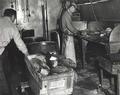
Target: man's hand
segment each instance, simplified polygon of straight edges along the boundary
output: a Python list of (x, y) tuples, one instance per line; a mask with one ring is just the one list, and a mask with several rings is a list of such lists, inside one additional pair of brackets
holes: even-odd
[(27, 52), (23, 55), (28, 56), (30, 54)]

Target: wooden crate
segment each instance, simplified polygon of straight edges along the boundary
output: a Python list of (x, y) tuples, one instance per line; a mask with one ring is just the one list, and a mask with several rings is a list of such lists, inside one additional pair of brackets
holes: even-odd
[(36, 95), (67, 95), (72, 94), (73, 90), (74, 80), (74, 74), (75, 74), (73, 70), (74, 69), (71, 69), (67, 72), (59, 74), (57, 74), (49, 75), (45, 77), (40, 77), (33, 69), (32, 71), (33, 66), (32, 68), (33, 65), (31, 65), (32, 63), (28, 60), (30, 59), (26, 58), (26, 62), (28, 67), (28, 69), (31, 75), (30, 77), (29, 84), (32, 89), (32, 90), (35, 94)]

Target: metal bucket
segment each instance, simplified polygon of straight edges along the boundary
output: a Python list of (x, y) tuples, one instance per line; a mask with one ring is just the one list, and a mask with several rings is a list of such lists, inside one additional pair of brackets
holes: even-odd
[(56, 43), (57, 42), (51, 41), (42, 41), (40, 42), (34, 42), (27, 45), (28, 50), (30, 54), (34, 54), (41, 53), (47, 54), (49, 52), (57, 53), (58, 51), (58, 47)]

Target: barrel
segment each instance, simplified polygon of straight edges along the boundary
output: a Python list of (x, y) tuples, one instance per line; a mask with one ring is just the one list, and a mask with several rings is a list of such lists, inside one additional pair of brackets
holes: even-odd
[(36, 54), (41, 53), (48, 54), (46, 53), (50, 52), (53, 53), (51, 52), (56, 53), (58, 52), (58, 47), (56, 43), (57, 42), (51, 41), (42, 41), (40, 42), (33, 42), (28, 44), (27, 47), (30, 54)]
[(25, 44), (29, 44), (35, 42), (45, 41), (46, 40), (42, 37), (24, 37), (23, 40)]

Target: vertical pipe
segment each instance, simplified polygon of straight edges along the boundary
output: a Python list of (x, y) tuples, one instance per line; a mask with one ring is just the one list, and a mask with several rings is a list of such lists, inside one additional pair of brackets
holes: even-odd
[(17, 17), (17, 1), (15, 0), (15, 4), (16, 16), (16, 26), (18, 24), (17, 21), (18, 20)]
[(48, 29), (48, 20), (47, 7), (47, 0), (46, 1), (46, 36), (47, 40), (49, 40), (49, 36)]
[(120, 71), (118, 71), (117, 74), (117, 95), (120, 95)]
[(43, 32), (43, 37), (46, 41), (47, 36), (46, 38), (46, 31), (45, 18), (45, 14), (44, 5), (41, 5), (42, 11), (42, 20)]

